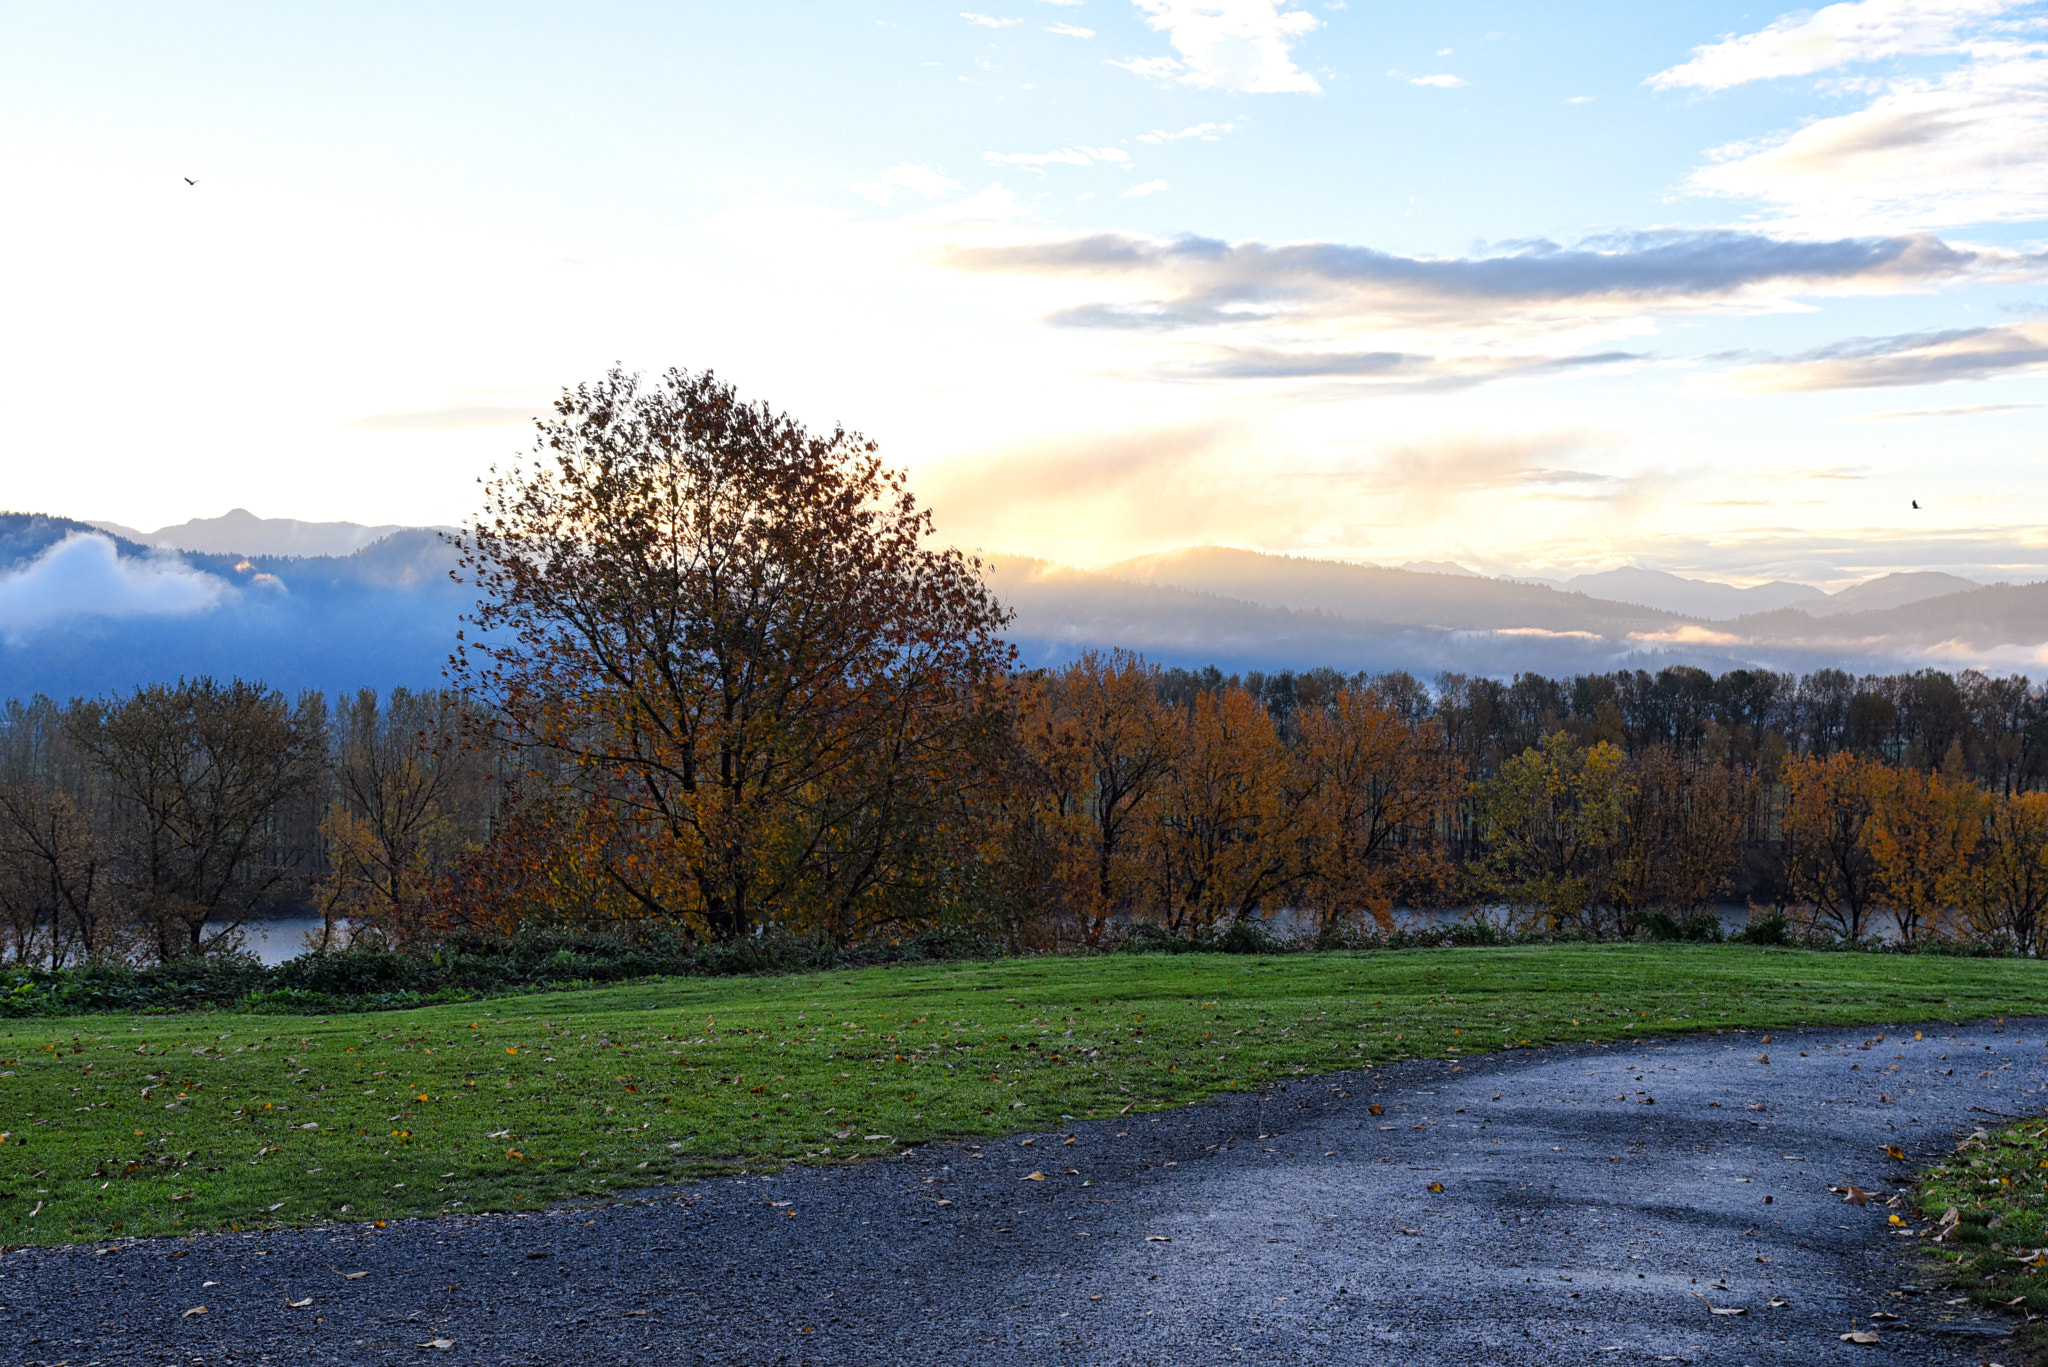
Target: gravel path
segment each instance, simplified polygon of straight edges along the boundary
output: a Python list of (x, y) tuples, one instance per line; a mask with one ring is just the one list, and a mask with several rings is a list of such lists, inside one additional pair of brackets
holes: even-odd
[[(1977, 1364), (2001, 1358), (2004, 1327), (1913, 1286), (1916, 1241), (1890, 1236), (1882, 1206), (1853, 1207), (1828, 1188), (1850, 1182), (1882, 1192), (1975, 1127), (2048, 1109), (2048, 1020), (1974, 1026), (1773, 1032), (1546, 1050), (1316, 1078), (1180, 1111), (970, 1145), (934, 1145), (887, 1163), (710, 1181), (604, 1209), (140, 1242), (119, 1249), (20, 1250), (0, 1259), (0, 1344), (7, 1362), (56, 1364), (333, 1363), (1243, 1364), (1293, 1362), (1416, 1364)], [(1881, 1309), (1900, 1315), (1873, 1349), (1837, 1338)]]

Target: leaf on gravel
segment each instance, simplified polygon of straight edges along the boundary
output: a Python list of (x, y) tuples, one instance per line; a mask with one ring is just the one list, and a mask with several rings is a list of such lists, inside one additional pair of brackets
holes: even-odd
[(1026, 1138), (1019, 1141), (1019, 1146), (1033, 1146), (1036, 1142), (1035, 1136), (1034, 1138)]
[(1042, 1171), (1034, 1171), (1020, 1179), (1028, 1181), (1045, 1181), (1045, 1176)]
[(1765, 1254), (1756, 1256), (1755, 1261), (1759, 1263), (1763, 1263), (1767, 1264), (1772, 1262), (1775, 1255)]
[(442, 1337), (436, 1337), (421, 1344), (420, 1347), (442, 1350), (450, 1349), (456, 1345), (453, 1340)]
[(1766, 1303), (1769, 1308), (1782, 1308), (1790, 1304), (1785, 1298), (1777, 1297), (1772, 1297)]
[(1763, 1064), (1767, 1064), (1770, 1062), (1768, 1053), (1759, 1055), (1756, 1061)]
[(1874, 1321), (1898, 1321), (1902, 1319), (1900, 1315), (1887, 1311), (1875, 1311), (1869, 1317)]
[(201, 1315), (208, 1313), (208, 1307), (201, 1305), (188, 1309), (181, 1314), (181, 1319), (185, 1319)]
[(1895, 1160), (1905, 1160), (1908, 1156), (1902, 1148), (1895, 1144), (1887, 1144), (1884, 1148), (1887, 1156)]
[(1068, 1145), (1073, 1145), (1077, 1143), (1077, 1137), (1070, 1134), (1063, 1142), (1063, 1146)]
[(1368, 1106), (1369, 1113), (1376, 1116), (1384, 1115), (1384, 1108), (1379, 1104), (1373, 1103)]
[(1410, 1236), (1419, 1236), (1422, 1231), (1418, 1229), (1401, 1228), (1399, 1232), (1403, 1235)]
[(335, 1272), (344, 1279), (351, 1280), (361, 1279), (370, 1275), (368, 1270), (353, 1272), (341, 1272), (337, 1269), (331, 1267), (330, 1270)]
[(1146, 1236), (1148, 1242), (1172, 1242), (1171, 1236), (1163, 1236), (1154, 1234)]
[(287, 1308), (306, 1308), (313, 1305), (313, 1298), (310, 1296), (300, 1300), (294, 1301), (287, 1298), (286, 1303)]
[(949, 1199), (939, 1199), (935, 1204), (941, 1207), (947, 1207), (952, 1205), (953, 1201)]
[(1746, 1307), (1723, 1307), (1715, 1306), (1704, 1296), (1694, 1291), (1694, 1298), (1700, 1299), (1713, 1315), (1720, 1316), (1741, 1316), (1747, 1313)]
[(1427, 1190), (1433, 1193), (1440, 1193), (1444, 1191), (1444, 1185), (1440, 1182), (1433, 1182), (1428, 1185)]
[(1838, 1336), (1841, 1341), (1863, 1345), (1878, 1345), (1881, 1341), (1880, 1336), (1875, 1332), (1871, 1331), (1852, 1331)]
[(1845, 1202), (1860, 1207), (1866, 1206), (1873, 1194), (1858, 1187), (1852, 1183), (1841, 1189), (1845, 1193)]

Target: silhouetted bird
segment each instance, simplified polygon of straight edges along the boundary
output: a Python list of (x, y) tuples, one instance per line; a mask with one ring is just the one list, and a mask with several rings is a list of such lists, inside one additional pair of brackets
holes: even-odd
[(186, 183), (192, 186), (196, 186), (197, 182), (190, 178), (184, 178)]
[(1911, 507), (1915, 510), (1919, 510), (1920, 506), (1916, 500), (1911, 501)]

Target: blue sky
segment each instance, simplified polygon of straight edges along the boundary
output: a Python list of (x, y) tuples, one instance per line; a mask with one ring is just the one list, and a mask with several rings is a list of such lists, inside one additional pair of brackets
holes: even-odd
[(1382, 561), (1449, 558), (1485, 570), (1559, 572), (1633, 562), (1742, 581), (1781, 576), (1830, 584), (1893, 568), (1947, 568), (1985, 579), (2043, 577), (2042, 367), (2048, 364), (2048, 6), (1988, 0), (1861, 0), (1805, 12), (1715, 4), (1436, 7), (1245, 0), (870, 4), (0, 6), (0, 152), (7, 174), (8, 325), (0, 335), (0, 434), (11, 505), (153, 526), (242, 504), (270, 516), (459, 522), (484, 466), (520, 459), (523, 421), (556, 389), (610, 365), (711, 367), (818, 426), (842, 421), (882, 441), (963, 544), (1088, 564), (1198, 541)]

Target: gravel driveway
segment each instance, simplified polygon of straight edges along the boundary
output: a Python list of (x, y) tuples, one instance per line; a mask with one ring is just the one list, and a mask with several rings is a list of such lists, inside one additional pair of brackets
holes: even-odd
[[(2004, 1326), (1914, 1285), (1916, 1241), (1889, 1234), (1883, 1205), (1850, 1206), (1828, 1188), (1851, 1182), (1882, 1193), (1973, 1128), (2047, 1110), (2045, 1020), (1971, 1026), (1753, 1033), (1547, 1050), (1315, 1078), (1179, 1111), (975, 1144), (935, 1144), (891, 1162), (701, 1182), (610, 1208), (132, 1243), (118, 1250), (19, 1250), (0, 1260), (0, 1344), (9, 1363), (255, 1363), (1236, 1364), (1289, 1362), (1407, 1364), (1975, 1364), (2002, 1359)], [(1875, 1348), (1840, 1341), (1887, 1311)]]

